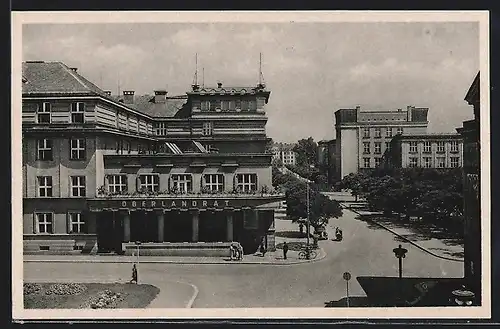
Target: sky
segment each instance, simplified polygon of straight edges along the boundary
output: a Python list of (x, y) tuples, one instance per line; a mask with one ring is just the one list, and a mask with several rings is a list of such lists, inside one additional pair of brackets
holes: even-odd
[(253, 86), (259, 81), (259, 53), (262, 53), (262, 69), (264, 80), (271, 93), (266, 109), (268, 117), (267, 134), (276, 141), (293, 142), (311, 136), (317, 141), (334, 138), (334, 110), (359, 106), (364, 110), (396, 110), (410, 105), (429, 108), (429, 133), (452, 132), (473, 116), (472, 109), (463, 99), (479, 68), (479, 25), (473, 22), (377, 23), (343, 22), (287, 23), (211, 23), (55, 24), (32, 24), (23, 26), (23, 60), (61, 61), (71, 67), (78, 67), (78, 72), (106, 91), (133, 90), (138, 94), (152, 94), (155, 89), (166, 88), (170, 96), (182, 94), (190, 89), (196, 68), (194, 54), (198, 54), (198, 83), (204, 75), (204, 86), (215, 86), (220, 81), (225, 86)]

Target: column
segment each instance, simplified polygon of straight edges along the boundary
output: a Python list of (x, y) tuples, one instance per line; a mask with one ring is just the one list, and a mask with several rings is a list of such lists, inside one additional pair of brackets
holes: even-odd
[(192, 242), (198, 242), (199, 226), (199, 211), (194, 211), (192, 214)]
[(123, 219), (124, 235), (124, 242), (130, 242), (130, 212), (126, 212), (124, 215)]
[(164, 213), (162, 212), (158, 214), (158, 242), (163, 242), (164, 240)]
[(233, 241), (233, 212), (231, 211), (227, 211), (227, 240), (229, 241)]

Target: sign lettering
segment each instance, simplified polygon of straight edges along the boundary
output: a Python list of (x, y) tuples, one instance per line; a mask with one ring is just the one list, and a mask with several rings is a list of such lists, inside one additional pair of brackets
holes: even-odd
[(196, 200), (121, 200), (119, 205), (123, 208), (162, 208), (166, 209), (173, 208), (216, 208), (231, 207), (230, 200), (200, 200), (199, 202)]

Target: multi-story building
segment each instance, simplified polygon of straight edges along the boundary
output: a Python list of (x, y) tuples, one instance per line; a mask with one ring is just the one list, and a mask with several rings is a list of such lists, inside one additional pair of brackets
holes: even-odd
[(446, 168), (457, 168), (463, 166), (463, 144), (462, 137), (458, 134), (454, 133), (446, 134), (407, 135), (398, 135), (394, 137), (390, 143), (390, 147), (385, 151), (382, 165), (395, 168), (406, 168), (413, 167), (445, 169)]
[(405, 111), (400, 109), (393, 111), (362, 111), (359, 106), (354, 109), (340, 109), (335, 112), (336, 146), (336, 178), (341, 179), (348, 174), (357, 172), (364, 169), (374, 168), (380, 165), (385, 150), (390, 147), (390, 142), (395, 135), (401, 134), (410, 135), (425, 134), (427, 131), (428, 119), (427, 121), (428, 108), (417, 108), (409, 105)]
[(276, 159), (280, 161), (285, 165), (296, 165), (296, 152), (292, 150), (295, 145), (296, 144), (286, 143), (275, 143), (272, 148), (273, 149), (273, 153), (274, 159)]
[(267, 118), (265, 109), (270, 93), (262, 84), (252, 87), (227, 87), (202, 88), (195, 84), (184, 96), (168, 97), (166, 90), (155, 91), (154, 95), (135, 96), (129, 89), (117, 98), (102, 90), (62, 62), (23, 62), (22, 124), (23, 138), (23, 223), (25, 252), (121, 252), (130, 253), (138, 240), (145, 252), (163, 254), (198, 251), (207, 255), (228, 245), (220, 242), (239, 241), (247, 252), (252, 252), (263, 239), (271, 251), (274, 247), (274, 212), (284, 198), (271, 190), (271, 154), (264, 153), (268, 140), (265, 129)]
[(326, 173), (328, 184), (332, 184), (335, 183), (336, 174), (336, 140), (322, 140), (318, 142), (318, 150), (317, 154), (318, 158), (318, 164), (320, 171)]
[(480, 73), (478, 72), (465, 97), (465, 101), (473, 107), (474, 119), (463, 122), (463, 126), (456, 129), (463, 136), (464, 160), (464, 229), (464, 274), (467, 287), (475, 293), (475, 305), (480, 305), (481, 297), (482, 257), (481, 218), (481, 194), (480, 137)]

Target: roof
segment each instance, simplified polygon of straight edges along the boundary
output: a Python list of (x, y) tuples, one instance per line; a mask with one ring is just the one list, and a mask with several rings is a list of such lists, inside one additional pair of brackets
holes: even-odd
[(460, 139), (462, 138), (460, 134), (456, 133), (429, 133), (425, 134), (411, 135), (399, 134), (393, 137), (393, 139), (397, 139), (406, 140), (411, 139), (415, 140), (415, 139), (419, 140), (446, 139), (452, 138), (453, 139)]
[[(134, 96), (133, 103), (126, 103), (125, 105), (140, 112), (148, 115), (154, 117), (170, 117), (168, 118), (178, 117), (182, 115), (181, 109), (184, 109), (187, 102), (187, 95), (167, 97), (164, 103), (155, 103), (155, 96), (146, 94), (147, 95), (140, 95)], [(112, 96), (114, 100), (121, 102), (123, 101), (123, 95), (119, 96)]]
[(23, 94), (62, 94), (79, 94), (98, 95), (106, 97), (105, 92), (69, 67), (60, 62), (29, 61), (22, 63), (22, 74), (24, 82), (22, 88)]
[(223, 86), (221, 85), (216, 87), (206, 86), (198, 87), (197, 89), (193, 88), (194, 89), (187, 93), (189, 95), (249, 95), (262, 94), (266, 96), (266, 103), (268, 100), (270, 95), (270, 91), (265, 88), (265, 85), (249, 86), (238, 87), (236, 86)]
[(465, 100), (466, 100), (471, 106), (474, 102), (479, 100), (479, 92), (480, 76), (480, 72), (478, 72), (473, 81), (464, 99)]

